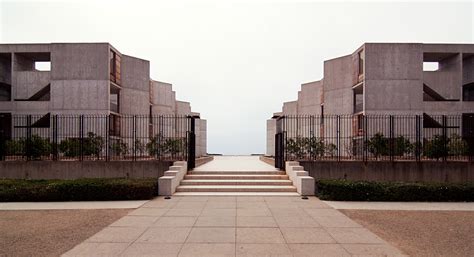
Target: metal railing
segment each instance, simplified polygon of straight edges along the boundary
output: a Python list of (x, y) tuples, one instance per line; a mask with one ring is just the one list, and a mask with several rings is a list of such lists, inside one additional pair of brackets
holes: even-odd
[(275, 138), (275, 153), (276, 161), (282, 165), (285, 160), (329, 160), (336, 161), (353, 160), (372, 161), (387, 160), (392, 161), (401, 160), (408, 161), (441, 160), (472, 161), (474, 154), (474, 115), (427, 115), (422, 115), (386, 116), (374, 115), (335, 115), (313, 116), (283, 116), (277, 119), (277, 134)]
[(194, 138), (193, 117), (185, 116), (105, 115), (48, 115), (12, 115), (10, 121), (11, 125), (4, 129), (0, 136), (0, 156), (2, 160), (94, 160), (98, 161), (121, 160), (187, 160), (191, 148), (195, 148), (191, 144), (190, 138)]

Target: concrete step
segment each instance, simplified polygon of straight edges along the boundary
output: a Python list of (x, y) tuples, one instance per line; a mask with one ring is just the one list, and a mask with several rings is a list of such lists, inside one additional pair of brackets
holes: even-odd
[(274, 180), (256, 180), (242, 179), (244, 180), (238, 179), (229, 180), (217, 179), (211, 179), (207, 180), (199, 179), (186, 179), (181, 181), (181, 185), (286, 185), (291, 186), (292, 182), (289, 180), (278, 179)]
[(172, 195), (175, 196), (300, 196), (298, 193), (294, 192), (177, 192)]
[(284, 175), (287, 173), (284, 171), (189, 171), (188, 174), (203, 175), (218, 175), (220, 174), (225, 175)]
[(176, 188), (176, 192), (296, 192), (296, 187), (292, 186), (274, 186), (252, 185), (207, 185), (203, 186), (189, 185), (181, 185)]
[(278, 179), (283, 180), (287, 180), (289, 179), (288, 175), (261, 175), (235, 174), (227, 175), (229, 174), (223, 175), (225, 174), (210, 174), (200, 175), (192, 174), (190, 175), (185, 175), (184, 179), (199, 180), (245, 180), (276, 180)]

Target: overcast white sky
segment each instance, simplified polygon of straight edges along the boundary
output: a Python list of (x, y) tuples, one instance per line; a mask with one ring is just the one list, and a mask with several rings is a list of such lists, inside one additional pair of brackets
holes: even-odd
[(275, 112), (280, 111), (283, 102), (296, 99), (300, 84), (321, 79), (324, 60), (351, 53), (365, 42), (409, 42), (470, 43), (474, 42), (473, 23), (474, 6), (471, 1), (457, 2), (362, 2), (338, 3), (315, 1), (180, 1), (120, 1), (97, 3), (81, 1), (0, 1), (0, 43), (66, 42), (109, 42), (123, 53), (151, 61), (151, 75), (153, 79), (172, 83), (179, 99), (191, 102), (193, 111), (200, 112), (202, 117), (208, 120), (208, 153), (238, 154), (264, 153), (266, 141), (266, 120)]

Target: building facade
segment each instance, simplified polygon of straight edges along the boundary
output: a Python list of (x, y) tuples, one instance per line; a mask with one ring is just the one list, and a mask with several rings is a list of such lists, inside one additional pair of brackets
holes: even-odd
[[(139, 132), (144, 141), (166, 127), (174, 131), (178, 138), (187, 130), (174, 124), (159, 124), (162, 120), (141, 117), (131, 120), (133, 116), (192, 116), (196, 117), (196, 127), (200, 129), (196, 139), (199, 144), (196, 156), (206, 155), (206, 121), (200, 118), (198, 113), (192, 113), (190, 103), (177, 100), (171, 84), (160, 82), (150, 79), (150, 61), (123, 54), (108, 43), (52, 43), (50, 44), (0, 44), (0, 119), (2, 133), (7, 138), (21, 136), (23, 124), (19, 124), (20, 120), (15, 120), (15, 116), (32, 115), (34, 119), (27, 125), (37, 131), (48, 127), (52, 116), (75, 116), (79, 115), (108, 117), (103, 124), (91, 124), (93, 119), (86, 119), (80, 126), (86, 127), (96, 134), (101, 134), (105, 125), (114, 137), (130, 141), (126, 136), (139, 128)], [(75, 127), (79, 121), (74, 121), (66, 126)]]
[[(357, 117), (378, 115), (421, 116), (424, 136), (435, 132), (436, 128), (448, 127), (448, 134), (457, 133), (470, 138), (474, 137), (474, 129), (468, 124), (474, 124), (474, 44), (433, 44), (411, 43), (366, 43), (351, 54), (333, 59), (324, 62), (324, 78), (318, 81), (302, 84), (297, 101), (285, 102), (281, 112), (275, 113), (273, 119), (267, 121), (267, 155), (274, 155), (274, 131), (277, 117), (296, 115), (313, 115), (320, 116), (345, 115), (353, 117), (347, 123), (337, 126), (350, 128), (350, 134), (355, 135), (361, 130), (370, 131), (371, 127), (379, 129), (382, 125), (375, 122), (363, 128), (363, 124), (357, 121)], [(321, 124), (322, 120), (316, 124), (309, 124), (320, 128), (313, 131), (316, 136), (325, 136), (335, 129), (335, 124)], [(459, 116), (459, 119), (453, 119), (450, 124), (441, 125), (443, 115), (452, 116)], [(305, 130), (305, 124), (298, 124), (288, 133), (299, 134), (299, 130)], [(403, 126), (413, 127), (417, 124), (404, 122)], [(395, 123), (395, 131), (403, 130)]]

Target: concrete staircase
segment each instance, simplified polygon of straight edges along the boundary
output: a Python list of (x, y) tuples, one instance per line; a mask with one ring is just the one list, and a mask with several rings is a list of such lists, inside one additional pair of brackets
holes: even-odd
[(251, 171), (247, 170), (239, 171), (189, 171), (176, 189), (175, 195), (297, 195), (296, 190), (289, 178), (284, 171)]

